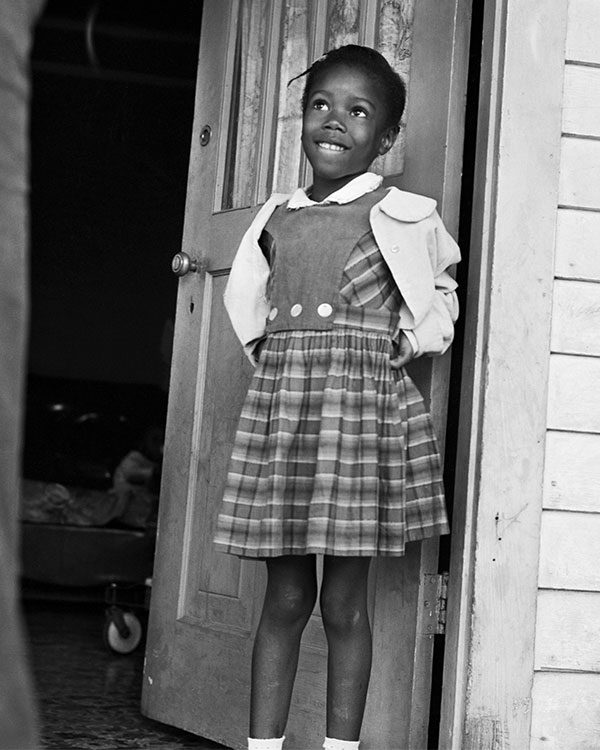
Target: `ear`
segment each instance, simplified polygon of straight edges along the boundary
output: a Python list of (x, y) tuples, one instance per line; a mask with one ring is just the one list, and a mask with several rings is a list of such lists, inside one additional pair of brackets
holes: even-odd
[(392, 147), (398, 135), (399, 131), (399, 126), (392, 126), (385, 129), (381, 135), (378, 150), (378, 155), (383, 155), (389, 151)]

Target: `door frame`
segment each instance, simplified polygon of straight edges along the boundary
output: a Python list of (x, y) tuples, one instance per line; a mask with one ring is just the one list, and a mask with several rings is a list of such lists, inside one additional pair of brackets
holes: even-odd
[(469, 265), (465, 311), (465, 339), (462, 372), (447, 627), (439, 749), (444, 750), (492, 750), (529, 747), (538, 579), (539, 541), (545, 449), (546, 412), (554, 257), (553, 253), (560, 166), (561, 111), (568, 0), (557, 0), (550, 9), (544, 0), (485, 0)]

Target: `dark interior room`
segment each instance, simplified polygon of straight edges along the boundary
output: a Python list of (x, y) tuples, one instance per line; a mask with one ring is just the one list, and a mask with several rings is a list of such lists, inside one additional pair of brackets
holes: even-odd
[[(181, 247), (202, 3), (195, 0), (48, 0), (36, 27), (31, 59), (30, 162), (30, 279), (31, 301), (21, 522), (23, 603), (33, 675), (37, 693), (43, 748), (218, 747), (194, 736), (142, 717), (139, 710), (145, 625), (150, 594), (160, 471), (160, 440), (166, 416), (171, 345), (177, 283), (170, 269), (171, 258)], [(117, 485), (117, 469), (125, 457), (143, 462), (150, 475), (143, 488)]]

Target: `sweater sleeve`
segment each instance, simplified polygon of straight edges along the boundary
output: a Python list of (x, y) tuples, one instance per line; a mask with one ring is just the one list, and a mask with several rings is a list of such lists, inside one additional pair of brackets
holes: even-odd
[(259, 244), (259, 239), (267, 222), (277, 205), (281, 204), (286, 197), (276, 193), (264, 204), (243, 236), (234, 259), (224, 294), (224, 304), (235, 332), (252, 364), (256, 364), (254, 353), (256, 345), (264, 338), (266, 320), (270, 307), (267, 297), (267, 285), (270, 271), (269, 264)]
[(431, 260), (435, 289), (430, 309), (424, 318), (415, 326), (409, 339), (414, 346), (412, 338), (417, 342), (417, 355), (441, 355), (448, 349), (454, 337), (454, 324), (458, 317), (459, 307), (456, 293), (457, 283), (449, 272), (451, 267), (460, 261), (460, 252), (458, 246), (443, 224), (436, 211), (433, 216), (433, 227), (427, 238), (429, 255)]

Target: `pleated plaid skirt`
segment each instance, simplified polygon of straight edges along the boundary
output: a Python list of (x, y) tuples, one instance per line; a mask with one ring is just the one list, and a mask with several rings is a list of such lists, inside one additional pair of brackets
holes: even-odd
[(331, 330), (293, 330), (267, 334), (240, 418), (215, 537), (216, 549), (236, 555), (261, 558), (293, 554), (323, 554), (345, 556), (403, 555), (408, 542), (448, 532), (440, 459), (433, 428), (421, 394), (403, 368), (395, 370), (392, 365), (398, 331), (399, 294), (370, 232), (354, 248), (347, 263), (340, 291), (340, 304)]

